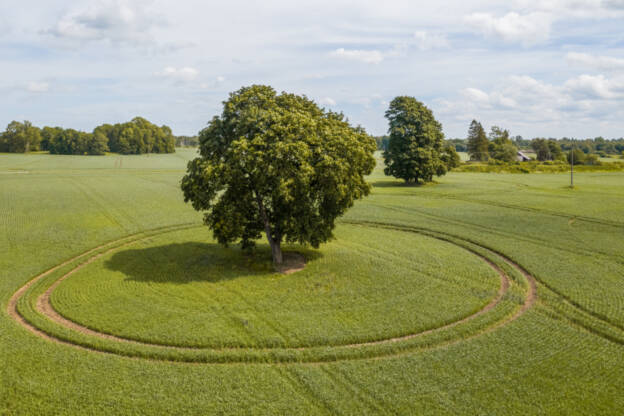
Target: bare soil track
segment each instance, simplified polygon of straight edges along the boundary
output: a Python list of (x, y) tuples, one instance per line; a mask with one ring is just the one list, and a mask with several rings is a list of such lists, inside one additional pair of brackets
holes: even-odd
[[(82, 260), (82, 262), (57, 279), (37, 298), (35, 308), (38, 314), (60, 326), (87, 336), (119, 343), (140, 345), (172, 350), (182, 350), (195, 351), (208, 350), (221, 351), (250, 349), (236, 347), (212, 349), (153, 344), (120, 337), (96, 331), (72, 321), (60, 315), (53, 307), (50, 301), (51, 294), (61, 282), (83, 268), (107, 254), (151, 236), (191, 227), (186, 225), (167, 227), (133, 235), (101, 245), (64, 262), (40, 274), (21, 287), (10, 299), (7, 310), (8, 314), (22, 326), (34, 334), (47, 340), (99, 353), (115, 354), (114, 352), (83, 346), (60, 338), (37, 327), (25, 319), (18, 310), (18, 302), (29, 290), (35, 284), (51, 274), (68, 265)], [(402, 231), (419, 233), (455, 244), (479, 257), (500, 275), (500, 287), (495, 297), (484, 307), (478, 311), (457, 321), (442, 326), (403, 336), (359, 343), (339, 345), (328, 345), (328, 347), (342, 347), (350, 349), (397, 343), (454, 327), (472, 320), (490, 311), (498, 305), (509, 290), (511, 283), (509, 276), (496, 264), (485, 256), (438, 233), (433, 234), (412, 229), (403, 229), (399, 226), (390, 226)], [(537, 296), (537, 286), (535, 278), (520, 266), (501, 254), (480, 246), (491, 254), (518, 270), (526, 279), (528, 286), (523, 304), (515, 310), (513, 314), (502, 319), (472, 335), (443, 343), (444, 346), (460, 342), (494, 330), (517, 319), (533, 305)], [(288, 271), (293, 272), (304, 266), (303, 259), (298, 258), (293, 261), (300, 264)], [(360, 226), (385, 226), (380, 224), (359, 223)], [(269, 351), (273, 348), (260, 348), (256, 350)], [(300, 351), (309, 347), (291, 348)], [(380, 356), (368, 358), (383, 358)], [(386, 354), (386, 356), (399, 354)]]

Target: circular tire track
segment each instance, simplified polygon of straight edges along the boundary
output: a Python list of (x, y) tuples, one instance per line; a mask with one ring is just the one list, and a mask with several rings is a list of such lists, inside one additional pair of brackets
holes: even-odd
[[(51, 294), (61, 282), (88, 265), (108, 254), (152, 236), (194, 227), (188, 224), (166, 227), (128, 236), (96, 247), (66, 261), (36, 276), (23, 286), (10, 298), (7, 309), (8, 314), (31, 333), (50, 341), (94, 352), (143, 359), (162, 361), (179, 361), (166, 358), (143, 357), (139, 354), (123, 354), (75, 343), (61, 338), (34, 325), (25, 319), (20, 313), (17, 304), (33, 285), (60, 269), (81, 259), (86, 259), (54, 281), (36, 300), (35, 310), (42, 316), (60, 326), (84, 335), (117, 343), (151, 347), (166, 351), (263, 351), (282, 350), (302, 351), (319, 347), (297, 347), (293, 348), (283, 347), (268, 348), (264, 347), (224, 347), (220, 348), (188, 347), (156, 344), (134, 340), (96, 331), (63, 317), (52, 306), (50, 300)], [(400, 231), (417, 233), (453, 244), (475, 255), (488, 264), (500, 277), (500, 287), (496, 296), (484, 307), (478, 311), (457, 321), (438, 327), (407, 335), (366, 342), (338, 345), (329, 345), (326, 347), (353, 349), (383, 345), (395, 344), (452, 328), (470, 321), (494, 309), (501, 301), (510, 288), (511, 278), (493, 261), (479, 253), (448, 238), (444, 238), (445, 234), (436, 231), (434, 235), (424, 231), (393, 225), (388, 227)], [(437, 344), (427, 348), (428, 349), (455, 344), (492, 331), (515, 320), (527, 311), (535, 302), (537, 295), (537, 286), (535, 278), (523, 268), (505, 256), (479, 244), (466, 240), (466, 241), (483, 249), (494, 256), (498, 257), (521, 273), (529, 284), (523, 304), (511, 315), (498, 320), (473, 334)], [(398, 355), (403, 353), (391, 353), (363, 357), (367, 359), (372, 359)], [(386, 225), (362, 222), (350, 224), (370, 227)], [(218, 363), (213, 361), (199, 362), (182, 360), (182, 362), (205, 363)], [(314, 363), (314, 361), (296, 361), (295, 363)], [(350, 358), (338, 358), (334, 362)]]

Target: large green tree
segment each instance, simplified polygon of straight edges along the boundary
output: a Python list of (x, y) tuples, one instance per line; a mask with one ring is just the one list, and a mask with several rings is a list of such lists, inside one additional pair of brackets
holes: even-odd
[(28, 121), (24, 121), (23, 123), (16, 121), (12, 121), (7, 127), (5, 132), (0, 135), (0, 152), (19, 153), (27, 153), (30, 151), (35, 151), (39, 149), (39, 145), (41, 141), (41, 136), (40, 129), (32, 125), (32, 123)]
[(212, 230), (217, 242), (226, 245), (240, 240), (244, 248), (251, 248), (263, 231), (271, 247), (273, 260), (277, 266), (283, 262), (281, 243), (285, 241), (311, 245), (315, 248), (331, 238), (335, 222), (356, 200), (368, 194), (371, 188), (363, 177), (371, 173), (375, 164), (373, 153), (376, 147), (375, 141), (361, 127), (351, 127), (343, 115), (322, 109), (307, 97), (284, 93), (278, 94), (269, 86), (256, 85), (235, 91), (224, 104), (221, 116), (214, 117), (206, 128), (199, 133), (200, 156), (188, 163), (188, 171), (181, 184), (186, 203), (190, 201), (195, 209), (205, 212), (204, 221)]
[(440, 176), (445, 174), (450, 168), (450, 163), (456, 159), (450, 154), (451, 149), (444, 145), (444, 137), (441, 124), (434, 117), (432, 111), (419, 101), (412, 97), (401, 96), (394, 98), (385, 114), (389, 122), (389, 140), (384, 156), (386, 167), (384, 171), (386, 175), (390, 175), (402, 179), (407, 183), (414, 182), (428, 182), (432, 180), (434, 175)]
[(467, 150), (471, 160), (478, 161), (487, 161), (489, 158), (489, 142), (484, 129), (480, 122), (473, 120), (470, 125), (467, 140)]

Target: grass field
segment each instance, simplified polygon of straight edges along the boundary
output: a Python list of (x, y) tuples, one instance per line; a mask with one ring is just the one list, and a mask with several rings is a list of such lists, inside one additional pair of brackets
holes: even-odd
[[(374, 192), (348, 212), (336, 230), (337, 239), (318, 250), (293, 246), (287, 248), (305, 253), (309, 262), (303, 271), (285, 276), (271, 273), (265, 245), (253, 256), (245, 256), (236, 248), (219, 248), (201, 225), (201, 216), (183, 203), (178, 183), (194, 150), (185, 149), (171, 155), (85, 157), (38, 155), (0, 155), (0, 317), (0, 414), (498, 414), (620, 414), (624, 405), (624, 172), (578, 173), (575, 190), (567, 187), (569, 178), (563, 174), (507, 174), (451, 173), (432, 185), (411, 188), (383, 176), (380, 165), (371, 177)], [(532, 299), (530, 280), (506, 260), (518, 264), (537, 280), (537, 299)], [(73, 328), (42, 314), (47, 305), (42, 300)], [(24, 326), (7, 314), (14, 298)], [(18, 298), (15, 293), (30, 281)]]

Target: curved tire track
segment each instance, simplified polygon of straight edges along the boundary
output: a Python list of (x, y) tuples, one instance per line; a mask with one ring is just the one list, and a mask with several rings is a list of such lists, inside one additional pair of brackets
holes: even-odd
[[(237, 351), (305, 350), (319, 347), (300, 347), (290, 348), (286, 347), (266, 348), (232, 347), (211, 348), (201, 347), (188, 347), (158, 344), (139, 341), (100, 332), (79, 324), (60, 315), (52, 306), (50, 302), (51, 294), (62, 281), (105, 255), (142, 240), (141, 236), (148, 238), (155, 235), (181, 230), (191, 226), (185, 225), (166, 227), (128, 236), (96, 247), (70, 259), (38, 275), (23, 286), (11, 297), (7, 309), (8, 314), (22, 326), (35, 335), (50, 341), (89, 351), (128, 357), (122, 354), (74, 343), (58, 337), (41, 329), (27, 321), (19, 312), (17, 306), (19, 299), (24, 296), (33, 285), (61, 268), (97, 252), (100, 252), (88, 258), (53, 282), (37, 299), (35, 309), (40, 315), (65, 328), (93, 337), (120, 343), (157, 347), (164, 350), (191, 351)], [(510, 288), (511, 282), (509, 276), (495, 263), (476, 251), (443, 237), (444, 233), (436, 232), (437, 236), (424, 231), (398, 226), (391, 226), (396, 230), (421, 234), (451, 243), (472, 253), (487, 263), (500, 277), (500, 287), (496, 296), (484, 307), (478, 311), (457, 321), (416, 333), (401, 336), (366, 342), (326, 346), (340, 348), (358, 348), (397, 343), (452, 328), (487, 313), (498, 305)], [(527, 311), (535, 302), (537, 295), (537, 286), (535, 278), (524, 269), (505, 256), (479, 244), (469, 241), (495, 255), (519, 271), (527, 279), (528, 287), (524, 302), (512, 315), (497, 321), (469, 336), (451, 340), (431, 347), (447, 346), (473, 338), (494, 330), (515, 320)], [(364, 359), (372, 359), (401, 355), (405, 353), (395, 353), (368, 357)], [(136, 355), (131, 356), (135, 358), (162, 361), (174, 361), (166, 358), (147, 358)], [(353, 224), (363, 226), (386, 226), (386, 225), (362, 222)], [(314, 363), (309, 360), (302, 363)], [(342, 358), (333, 361), (346, 360)]]

